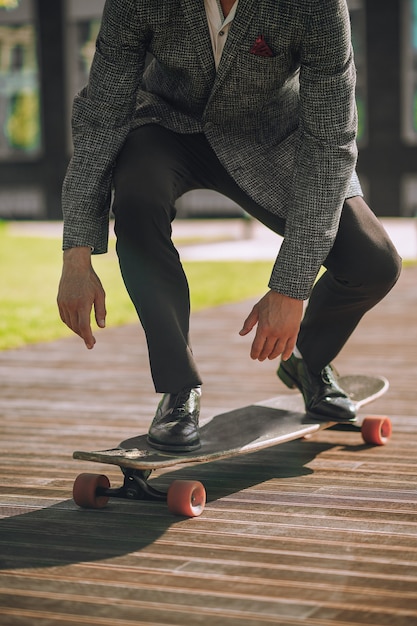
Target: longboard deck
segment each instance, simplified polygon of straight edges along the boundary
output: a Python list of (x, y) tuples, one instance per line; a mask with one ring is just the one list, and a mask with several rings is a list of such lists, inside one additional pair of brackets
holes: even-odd
[[(321, 421), (312, 420), (305, 414), (302, 396), (298, 393), (277, 396), (261, 402), (223, 413), (212, 418), (200, 428), (201, 446), (199, 450), (187, 453), (172, 454), (154, 449), (148, 444), (146, 435), (142, 435), (125, 440), (114, 449), (97, 451), (77, 451), (72, 455), (76, 459), (111, 464), (141, 470), (152, 470), (187, 463), (205, 462), (251, 452), (296, 439), (312, 435), (322, 429), (327, 428), (335, 423), (325, 419)], [(347, 376), (339, 379), (339, 383), (350, 396), (357, 409), (383, 395), (388, 389), (388, 382), (385, 378), (365, 376)]]

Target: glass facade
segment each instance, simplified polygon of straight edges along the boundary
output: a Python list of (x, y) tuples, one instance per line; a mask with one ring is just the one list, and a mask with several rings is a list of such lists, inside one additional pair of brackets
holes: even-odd
[(403, 34), (402, 40), (403, 44), (402, 55), (403, 59), (402, 78), (403, 105), (402, 126), (402, 132), (404, 141), (409, 144), (417, 145), (417, 0), (403, 0), (403, 22), (402, 26)]
[(37, 53), (37, 40), (33, 14), (33, 0), (0, 0), (0, 160), (11, 159), (15, 160), (36, 158), (41, 150), (41, 123), (39, 77), (39, 67)]
[[(402, 111), (401, 122), (402, 140), (409, 146), (417, 146), (417, 0), (402, 0), (402, 7)], [(407, 216), (417, 216), (417, 172), (403, 173), (401, 184), (401, 214)]]
[[(34, 206), (29, 207), (27, 198), (5, 198), (4, 193), (30, 192), (33, 199), (35, 187), (45, 195), (45, 214), (54, 218), (60, 215), (59, 185), (72, 151), (70, 113), (74, 95), (86, 84), (105, 0), (0, 0), (0, 192), (0, 215), (14, 213), (22, 206), (21, 214), (41, 215), (42, 193)], [(380, 3), (369, 0), (347, 0), (351, 18), (353, 44), (357, 69), (358, 143), (364, 157), (358, 165), (362, 185), (369, 188), (371, 200), (379, 199), (378, 215), (400, 214), (417, 215), (417, 169), (414, 165), (417, 153), (417, 0), (400, 0), (390, 3)], [(380, 174), (386, 169), (385, 143), (391, 141), (399, 154), (390, 177)], [(371, 62), (373, 75), (367, 76), (367, 69)], [(381, 116), (381, 100), (386, 108)], [(375, 44), (379, 52), (375, 55)]]

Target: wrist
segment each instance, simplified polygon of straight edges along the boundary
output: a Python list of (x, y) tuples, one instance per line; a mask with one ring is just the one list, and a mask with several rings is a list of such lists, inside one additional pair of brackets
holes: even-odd
[(63, 258), (64, 264), (86, 265), (90, 266), (91, 262), (92, 248), (89, 246), (81, 246), (65, 249), (63, 253)]
[(270, 289), (270, 294), (277, 299), (279, 299), (290, 302), (303, 302), (303, 300), (298, 298), (295, 298), (291, 296), (289, 296), (281, 292), (279, 292), (273, 289)]

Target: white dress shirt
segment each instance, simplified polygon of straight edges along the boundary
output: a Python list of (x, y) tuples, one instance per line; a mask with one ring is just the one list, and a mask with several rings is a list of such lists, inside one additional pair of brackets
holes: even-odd
[(224, 17), (221, 5), (219, 0), (204, 0), (205, 7), (211, 39), (216, 69), (218, 68), (224, 47), (230, 27), (235, 15), (238, 3), (238, 0), (236, 0), (227, 17)]

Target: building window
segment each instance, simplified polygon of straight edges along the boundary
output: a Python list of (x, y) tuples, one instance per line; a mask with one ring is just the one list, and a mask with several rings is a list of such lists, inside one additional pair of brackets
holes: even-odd
[(41, 125), (39, 83), (39, 68), (38, 64), (36, 32), (34, 21), (32, 0), (0, 0), (0, 160), (37, 158), (41, 149)]

